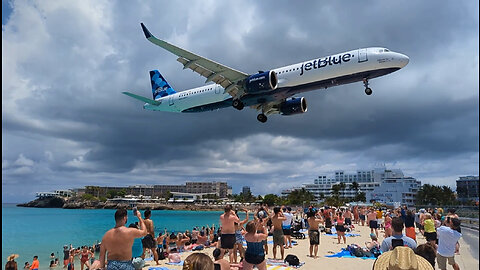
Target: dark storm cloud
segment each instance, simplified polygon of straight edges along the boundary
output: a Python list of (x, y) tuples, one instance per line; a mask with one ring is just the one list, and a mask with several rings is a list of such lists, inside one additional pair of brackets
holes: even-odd
[[(244, 185), (251, 185), (255, 193), (278, 192), (282, 189), (311, 181), (318, 175), (338, 169), (368, 169), (380, 162), (403, 169), (407, 175), (430, 181), (436, 176), (450, 186), (459, 175), (478, 173), (478, 3), (471, 1), (439, 4), (433, 1), (418, 3), (385, 3), (380, 1), (339, 3), (244, 2), (128, 3), (91, 2), (73, 3), (38, 2), (34, 5), (19, 0), (13, 3), (14, 12), (2, 29), (2, 89), (2, 147), (3, 201), (30, 200), (35, 192), (97, 184), (179, 183), (188, 180), (228, 180), (236, 192)], [(407, 54), (411, 63), (402, 70), (371, 82), (375, 94), (367, 97), (359, 83), (304, 94), (309, 106), (307, 114), (288, 117), (273, 115), (265, 125), (256, 121), (256, 112), (248, 108), (240, 112), (231, 108), (200, 114), (173, 114), (144, 111), (141, 103), (121, 94), (125, 90), (151, 97), (148, 70), (159, 69), (177, 91), (203, 85), (205, 79), (181, 67), (174, 56), (145, 40), (139, 22), (144, 22), (154, 35), (208, 58), (244, 72), (255, 72), (361, 47), (382, 46)], [(18, 185), (29, 186), (19, 193)]]

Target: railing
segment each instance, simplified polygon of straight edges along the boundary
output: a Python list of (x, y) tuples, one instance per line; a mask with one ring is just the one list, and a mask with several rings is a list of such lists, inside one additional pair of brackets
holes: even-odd
[(479, 219), (477, 218), (469, 218), (462, 217), (458, 218), (461, 220), (461, 226), (464, 227), (476, 230), (478, 231), (479, 229)]

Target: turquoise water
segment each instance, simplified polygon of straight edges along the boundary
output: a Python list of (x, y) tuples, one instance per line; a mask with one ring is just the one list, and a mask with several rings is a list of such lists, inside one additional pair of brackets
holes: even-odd
[[(63, 269), (63, 246), (67, 244), (76, 247), (84, 245), (92, 245), (103, 237), (104, 233), (115, 225), (114, 218), (115, 209), (85, 209), (29, 208), (17, 207), (13, 204), (2, 204), (2, 267), (6, 264), (7, 256), (13, 253), (21, 255), (16, 260), (20, 270), (26, 261), (31, 263), (34, 255), (39, 255), (40, 269), (49, 269), (50, 255), (53, 251), (62, 265), (54, 269)], [(156, 236), (166, 228), (169, 232), (191, 230), (195, 226), (205, 226), (214, 224), (218, 228), (219, 217), (222, 212), (200, 211), (184, 211), (152, 210), (152, 219), (154, 223)], [(127, 225), (139, 220), (129, 210)], [(80, 268), (78, 260), (74, 266)], [(136, 241), (135, 246), (140, 245), (140, 241)], [(244, 218), (244, 214), (240, 213), (240, 218)]]

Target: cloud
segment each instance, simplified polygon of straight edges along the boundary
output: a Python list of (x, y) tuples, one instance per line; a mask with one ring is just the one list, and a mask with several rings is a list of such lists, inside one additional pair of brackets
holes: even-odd
[[(193, 180), (227, 180), (238, 193), (243, 185), (251, 185), (253, 194), (278, 193), (285, 188), (311, 182), (320, 174), (327, 174), (339, 169), (350, 171), (373, 168), (379, 163), (404, 170), (405, 174), (424, 182), (452, 184), (458, 176), (478, 174), (478, 58), (478, 2), (463, 1), (438, 5), (434, 1), (388, 4), (379, 1), (319, 3), (257, 2), (251, 1), (234, 3), (213, 1), (168, 3), (135, 2), (49, 2), (14, 1), (10, 16), (2, 25), (2, 169), (3, 201), (32, 200), (35, 192), (91, 185), (113, 185), (178, 183)], [(175, 114), (144, 111), (141, 103), (120, 94), (126, 90), (148, 97), (150, 93), (148, 71), (157, 68), (177, 91), (204, 85), (205, 79), (190, 71), (183, 71), (176, 57), (145, 40), (139, 22), (144, 22), (153, 34), (205, 57), (242, 71), (252, 73), (361, 47), (384, 46), (408, 55), (411, 61), (404, 69), (384, 77), (370, 80), (373, 96), (365, 96), (361, 82), (305, 93), (308, 105), (308, 113), (294, 116), (271, 116), (265, 125), (256, 121), (256, 112), (247, 108), (240, 112), (230, 108), (199, 114)]]

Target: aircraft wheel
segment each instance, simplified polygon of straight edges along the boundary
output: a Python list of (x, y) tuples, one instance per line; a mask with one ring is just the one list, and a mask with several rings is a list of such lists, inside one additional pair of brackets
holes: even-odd
[(244, 107), (243, 101), (242, 103), (240, 100), (236, 99), (234, 101), (233, 99), (232, 106), (238, 110), (242, 110)]
[(265, 123), (267, 121), (267, 117), (266, 115), (262, 113), (263, 114), (259, 114), (257, 117), (257, 120), (263, 123)]
[(367, 87), (365, 90), (366, 95), (370, 95), (374, 92), (371, 90), (372, 89)]

